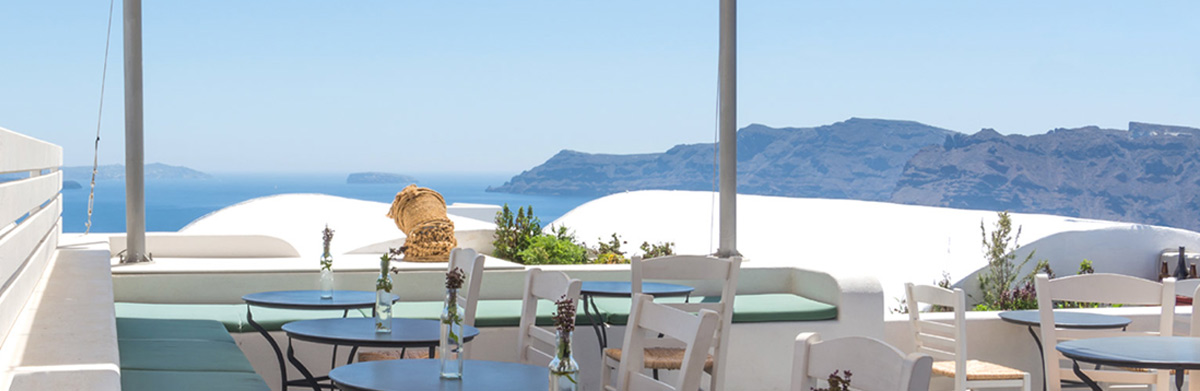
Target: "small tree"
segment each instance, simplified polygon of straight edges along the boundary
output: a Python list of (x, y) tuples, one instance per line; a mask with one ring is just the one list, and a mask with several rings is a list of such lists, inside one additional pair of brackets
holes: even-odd
[(527, 249), (534, 238), (541, 235), (542, 226), (539, 219), (533, 215), (533, 206), (528, 206), (528, 213), (524, 207), (519, 208), (515, 217), (506, 203), (501, 211), (497, 212), (495, 220), (496, 226), (493, 243), (494, 247), (493, 256), (517, 262), (524, 263), (520, 255), (521, 251)]
[(1035, 256), (1033, 251), (1019, 263), (1015, 263), (1016, 257), (1015, 252), (1021, 247), (1018, 243), (1021, 231), (1019, 225), (1014, 236), (1011, 219), (1007, 212), (998, 212), (998, 220), (994, 226), (994, 230), (989, 233), (981, 220), (982, 245), (988, 264), (987, 270), (979, 275), (980, 290), (983, 296), (983, 304), (988, 308), (994, 310), (1009, 310), (1021, 300), (1015, 300), (1019, 294), (1014, 295), (1014, 288), (1025, 288), (1014, 286), (1019, 278), (1018, 272)]

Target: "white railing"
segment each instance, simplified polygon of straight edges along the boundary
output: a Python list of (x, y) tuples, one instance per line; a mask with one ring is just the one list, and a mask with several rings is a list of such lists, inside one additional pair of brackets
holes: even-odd
[(47, 264), (57, 246), (60, 231), (62, 173), (58, 170), (62, 163), (62, 147), (0, 128), (0, 174), (16, 174), (22, 178), (0, 183), (0, 285), (0, 339), (9, 344), (7, 337), (21, 311), (25, 306), (46, 269)]

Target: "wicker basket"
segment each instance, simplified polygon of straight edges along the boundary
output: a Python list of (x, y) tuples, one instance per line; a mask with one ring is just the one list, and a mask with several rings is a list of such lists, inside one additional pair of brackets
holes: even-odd
[(447, 215), (446, 205), (443, 196), (439, 193), (431, 189), (418, 187), (414, 185), (409, 185), (397, 194), (387, 217), (392, 218), (399, 229), (409, 235), (411, 230), (425, 223), (436, 220), (445, 220)]
[(407, 248), (403, 260), (413, 262), (448, 262), (450, 251), (457, 246), (453, 222), (448, 219), (444, 199), (439, 193), (431, 189), (410, 185), (398, 193), (387, 216), (393, 219), (397, 227), (407, 235), (406, 244)]

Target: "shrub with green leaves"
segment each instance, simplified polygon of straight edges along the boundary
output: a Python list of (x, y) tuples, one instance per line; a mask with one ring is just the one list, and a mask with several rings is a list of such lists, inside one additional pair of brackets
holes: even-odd
[(651, 244), (647, 242), (643, 242), (640, 247), (643, 253), (643, 259), (647, 259), (665, 256), (674, 255), (674, 242), (660, 242), (655, 244)]
[(595, 263), (602, 264), (626, 264), (630, 262), (625, 256), (625, 252), (621, 251), (621, 245), (626, 242), (622, 241), (617, 233), (613, 233), (609, 242), (600, 241), (598, 245), (597, 254)]
[(523, 263), (529, 265), (554, 264), (579, 264), (587, 262), (587, 249), (576, 243), (571, 236), (543, 234), (532, 238), (528, 246), (517, 254), (517, 258)]
[(529, 247), (533, 238), (540, 236), (542, 228), (540, 221), (533, 213), (533, 207), (528, 205), (528, 211), (523, 207), (519, 208), (515, 216), (506, 203), (501, 211), (497, 212), (495, 220), (496, 228), (493, 242), (494, 250), (492, 255), (499, 258), (511, 260), (520, 263), (525, 263), (520, 257), (520, 253)]
[(980, 290), (983, 296), (980, 306), (992, 310), (1007, 310), (1024, 309), (1030, 301), (1036, 307), (1036, 294), (1032, 302), (1027, 296), (1028, 287), (1017, 286), (1019, 270), (1034, 257), (1033, 251), (1023, 261), (1016, 263), (1016, 251), (1021, 247), (1018, 243), (1021, 231), (1019, 225), (1014, 236), (1010, 215), (1006, 212), (998, 212), (998, 220), (990, 233), (982, 221), (980, 225), (985, 258), (989, 261), (986, 271), (979, 275)]

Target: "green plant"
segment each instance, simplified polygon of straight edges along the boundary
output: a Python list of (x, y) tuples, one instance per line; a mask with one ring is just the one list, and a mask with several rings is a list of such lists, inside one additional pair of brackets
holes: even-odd
[(571, 236), (565, 237), (554, 235), (544, 234), (532, 238), (527, 248), (520, 251), (515, 258), (520, 259), (522, 263), (529, 265), (550, 264), (573, 264), (586, 263), (587, 248), (575, 243)]
[(621, 241), (617, 233), (613, 233), (609, 242), (599, 241), (595, 263), (602, 264), (624, 264), (629, 263), (629, 259), (625, 257), (624, 253), (621, 249), (621, 245), (628, 242)]
[(1092, 261), (1085, 259), (1080, 263), (1077, 275), (1089, 274), (1093, 274), (1095, 272), (1093, 268)]
[[(827, 378), (828, 388), (820, 388), (810, 387), (810, 391), (849, 391), (851, 390), (850, 386), (852, 373), (848, 370), (842, 370), (840, 371), (836, 370)], [(840, 373), (844, 374), (844, 376), (838, 374)]]
[(647, 242), (643, 242), (640, 247), (643, 253), (643, 259), (647, 259), (665, 256), (674, 255), (674, 242), (660, 242), (653, 245)]
[[(983, 296), (981, 305), (991, 310), (1006, 310), (1021, 309), (1027, 299), (1024, 295), (1025, 287), (1015, 287), (1018, 280), (1018, 271), (1035, 256), (1033, 251), (1020, 263), (1015, 263), (1016, 257), (1015, 252), (1021, 247), (1018, 243), (1021, 231), (1019, 225), (1014, 236), (1010, 215), (1006, 212), (998, 212), (998, 220), (994, 226), (994, 230), (989, 233), (983, 222), (980, 224), (984, 254), (988, 262), (987, 270), (979, 275), (980, 290)], [(1035, 307), (1037, 300), (1033, 300)]]
[(492, 255), (499, 258), (511, 260), (520, 263), (525, 263), (519, 254), (524, 250), (528, 248), (534, 237), (542, 236), (540, 219), (534, 216), (532, 206), (518, 208), (518, 212), (514, 215), (506, 203), (496, 215), (495, 222), (497, 227), (494, 234), (493, 244), (495, 248)]

